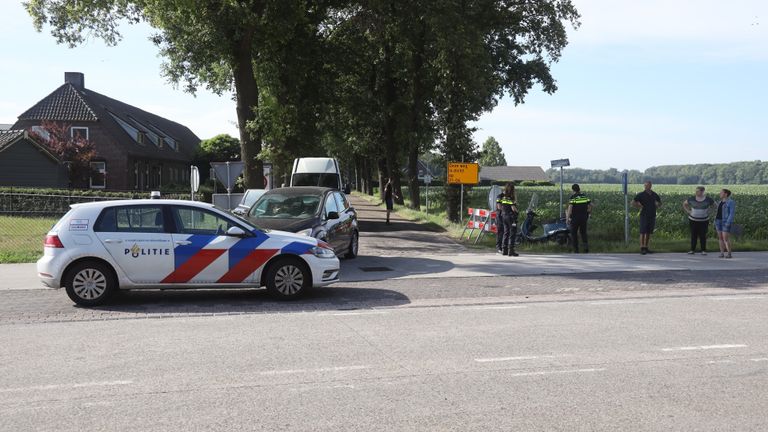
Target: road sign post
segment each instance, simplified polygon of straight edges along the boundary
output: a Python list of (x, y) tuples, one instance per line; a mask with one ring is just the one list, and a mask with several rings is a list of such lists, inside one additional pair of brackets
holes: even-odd
[(461, 222), (463, 219), (463, 204), (464, 184), (475, 185), (479, 184), (479, 164), (475, 163), (455, 162), (448, 162), (447, 179), (448, 184), (458, 184), (461, 186), (460, 195), (460, 209), (459, 216)]
[(622, 172), (621, 182), (622, 180), (622, 190), (624, 195), (625, 205), (624, 232), (625, 236), (625, 245), (629, 245), (629, 211), (628, 188), (628, 172)]
[(560, 218), (562, 219), (564, 216), (564, 210), (563, 187), (563, 168), (571, 165), (569, 159), (565, 158), (566, 159), (552, 160), (551, 163), (551, 168), (560, 168)]
[(430, 186), (432, 180), (432, 176), (428, 174), (423, 177), (423, 178), (425, 185), (425, 211), (428, 216), (429, 208), (429, 184)]
[(190, 180), (191, 200), (194, 201), (195, 199), (195, 194), (198, 190), (200, 181), (198, 166), (190, 165)]

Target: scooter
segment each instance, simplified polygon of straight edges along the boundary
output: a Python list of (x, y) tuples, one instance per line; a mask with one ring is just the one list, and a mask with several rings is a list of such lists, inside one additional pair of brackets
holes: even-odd
[(539, 226), (535, 223), (535, 217), (537, 216), (536, 209), (538, 202), (538, 195), (534, 193), (526, 211), (526, 217), (522, 224), (520, 232), (518, 235), (518, 244), (523, 242), (534, 243), (539, 243), (551, 241), (555, 241), (560, 245), (567, 245), (570, 241), (570, 231), (564, 218), (542, 224), (540, 234), (538, 231)]

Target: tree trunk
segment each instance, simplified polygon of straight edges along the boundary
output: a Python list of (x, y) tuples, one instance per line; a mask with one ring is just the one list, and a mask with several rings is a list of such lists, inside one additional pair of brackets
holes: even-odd
[(254, 71), (252, 55), (253, 30), (246, 32), (239, 41), (235, 42), (234, 51), (235, 57), (233, 63), (233, 74), (236, 99), (236, 108), (241, 145), (241, 156), (245, 166), (243, 171), (245, 187), (260, 189), (264, 188), (263, 161), (259, 160), (258, 156), (262, 149), (261, 142), (261, 132), (257, 129), (247, 127), (249, 123), (255, 123), (259, 96), (259, 90)]
[(388, 176), (392, 182), (395, 204), (403, 205), (403, 198), (401, 188), (400, 161), (398, 144), (396, 138), (396, 130), (397, 124), (395, 116), (395, 106), (397, 94), (395, 80), (392, 70), (392, 47), (391, 42), (387, 40), (384, 47), (383, 73), (384, 89), (384, 137), (386, 153), (386, 163), (388, 171)]
[(423, 72), (426, 31), (426, 24), (423, 18), (419, 18), (419, 29), (413, 55), (411, 71), (413, 75), (412, 92), (412, 97), (413, 101), (411, 109), (411, 139), (408, 145), (408, 170), (409, 192), (411, 202), (410, 208), (420, 210), (420, 186), (418, 176), (418, 160), (421, 148), (422, 140), (425, 135), (424, 126), (424, 109), (425, 105), (423, 83)]
[(388, 179), (390, 178), (386, 161), (387, 160), (383, 158), (378, 158), (378, 171), (379, 195), (381, 200), (384, 201), (384, 188)]

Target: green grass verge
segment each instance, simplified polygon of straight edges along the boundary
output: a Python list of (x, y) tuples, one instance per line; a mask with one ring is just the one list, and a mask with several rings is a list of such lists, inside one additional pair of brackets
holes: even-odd
[(0, 216), (0, 263), (17, 263), (34, 262), (43, 254), (43, 243), (45, 235), (57, 221), (59, 219), (53, 218), (34, 218), (10, 216)]

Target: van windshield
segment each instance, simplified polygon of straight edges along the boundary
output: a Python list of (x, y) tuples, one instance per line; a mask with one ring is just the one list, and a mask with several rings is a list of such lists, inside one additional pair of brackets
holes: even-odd
[(339, 189), (339, 178), (338, 174), (332, 173), (297, 173), (293, 175), (292, 182), (292, 186), (309, 186), (326, 187), (335, 189)]

